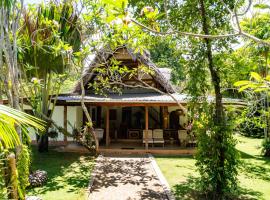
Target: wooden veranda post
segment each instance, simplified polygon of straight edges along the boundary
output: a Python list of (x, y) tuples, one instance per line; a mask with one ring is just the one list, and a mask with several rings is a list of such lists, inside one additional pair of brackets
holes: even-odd
[(109, 107), (107, 107), (106, 110), (106, 145), (108, 148), (109, 144), (109, 117), (110, 119), (109, 114)]
[[(66, 132), (67, 130), (67, 107), (65, 104), (64, 109), (64, 123), (63, 121), (64, 124), (64, 128)], [(64, 135), (64, 143), (66, 146), (67, 142), (67, 137), (68, 136)]]
[(166, 129), (168, 128), (168, 124), (169, 118), (168, 120), (169, 117), (168, 112), (168, 108), (169, 107), (165, 106), (163, 108), (163, 128)]
[(145, 106), (145, 128), (146, 132), (145, 139), (145, 149), (148, 150), (148, 127), (149, 123), (148, 112), (148, 106)]

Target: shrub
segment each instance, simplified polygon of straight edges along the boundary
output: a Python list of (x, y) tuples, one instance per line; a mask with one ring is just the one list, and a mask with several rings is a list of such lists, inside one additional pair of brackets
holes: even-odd
[(243, 135), (250, 137), (256, 137), (260, 138), (264, 136), (264, 130), (261, 126), (254, 122), (255, 120), (251, 118), (249, 119), (244, 120), (239, 124), (238, 129), (238, 131)]

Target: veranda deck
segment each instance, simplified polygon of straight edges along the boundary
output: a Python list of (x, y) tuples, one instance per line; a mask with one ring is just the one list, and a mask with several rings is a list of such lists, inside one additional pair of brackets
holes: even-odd
[(149, 149), (145, 149), (144, 145), (140, 142), (111, 142), (109, 146), (108, 147), (101, 145), (99, 149), (99, 153), (119, 153), (124, 154), (122, 153), (131, 154), (148, 154), (146, 153), (165, 155), (191, 155), (195, 153), (195, 148), (193, 147), (182, 147), (178, 145), (180, 144), (169, 144), (165, 143), (165, 147), (161, 146), (160, 144), (156, 144), (152, 146), (151, 143), (148, 148)]

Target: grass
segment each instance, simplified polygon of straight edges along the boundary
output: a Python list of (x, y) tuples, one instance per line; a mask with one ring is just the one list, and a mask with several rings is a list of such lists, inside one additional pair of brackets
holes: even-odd
[[(270, 198), (270, 159), (265, 158), (261, 156), (259, 147), (263, 139), (249, 138), (241, 136), (236, 136), (236, 138), (239, 142), (238, 141), (237, 148), (241, 154), (241, 159), (242, 163), (239, 169), (239, 177), (238, 175), (240, 189), (243, 194), (240, 199), (264, 199), (266, 200)], [(195, 163), (195, 159), (191, 156), (154, 156), (162, 172), (166, 178), (177, 199), (199, 199), (196, 192), (194, 188), (196, 180), (199, 175), (196, 170)]]
[(35, 188), (29, 189), (27, 195), (33, 195), (41, 197), (44, 200), (67, 200), (71, 199), (74, 200), (78, 200), (85, 199), (86, 195), (86, 189), (88, 185), (91, 173), (94, 163), (94, 157), (86, 154), (72, 153), (66, 153), (58, 152), (51, 150), (47, 153), (43, 153), (41, 154), (37, 152), (36, 147), (33, 150), (33, 162), (32, 166), (33, 170), (41, 169), (47, 171), (48, 175), (48, 180), (46, 184), (42, 187)]

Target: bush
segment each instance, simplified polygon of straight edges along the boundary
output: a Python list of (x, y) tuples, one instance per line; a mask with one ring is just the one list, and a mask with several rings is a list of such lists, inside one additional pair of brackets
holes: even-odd
[(254, 122), (255, 120), (251, 118), (250, 119), (244, 120), (240, 123), (238, 127), (238, 131), (243, 135), (250, 137), (256, 137), (260, 138), (264, 136), (264, 130), (261, 126)]
[(256, 103), (255, 105), (249, 106), (244, 109), (237, 109), (236, 112), (237, 116), (234, 117), (236, 117), (237, 129), (236, 131), (240, 132), (240, 134), (250, 137), (262, 138), (264, 135), (264, 127), (266, 126), (265, 121), (265, 117), (264, 119), (265, 114), (266, 114), (264, 110), (262, 109), (261, 104)]

